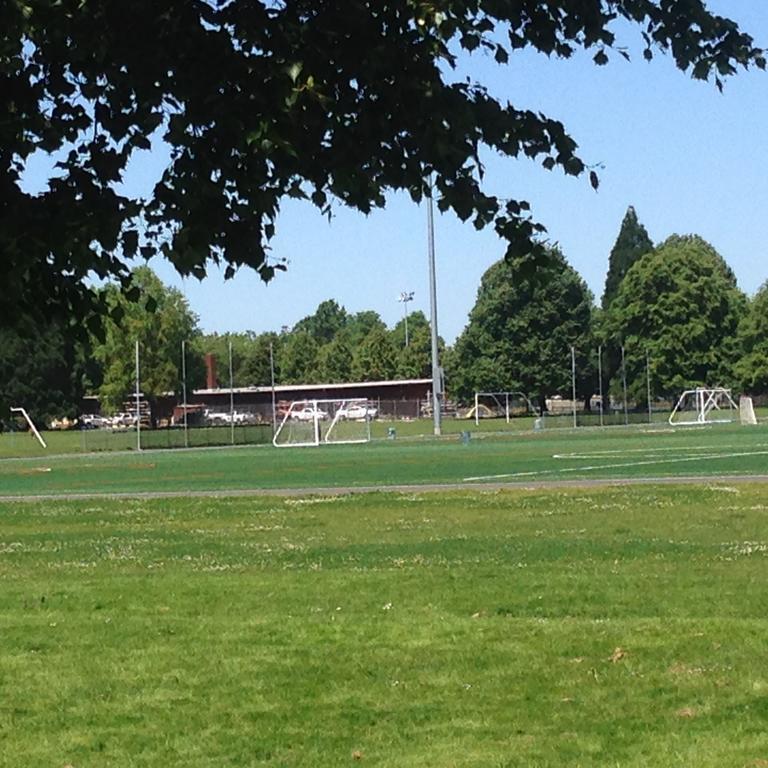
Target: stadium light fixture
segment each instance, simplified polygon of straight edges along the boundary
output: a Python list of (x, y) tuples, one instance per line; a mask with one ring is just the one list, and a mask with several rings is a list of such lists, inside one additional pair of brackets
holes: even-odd
[(414, 294), (413, 290), (409, 292), (405, 291), (400, 293), (398, 300), (399, 302), (403, 303), (404, 311), (405, 347), (409, 347), (408, 318), (407, 304), (413, 300)]

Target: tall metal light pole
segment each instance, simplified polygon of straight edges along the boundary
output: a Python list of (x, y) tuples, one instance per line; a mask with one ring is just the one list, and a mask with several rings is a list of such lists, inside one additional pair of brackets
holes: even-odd
[(439, 361), (437, 317), (437, 304), (435, 258), (434, 223), (432, 190), (427, 200), (428, 226), (428, 245), (429, 267), (430, 303), (431, 347), (432, 369), (432, 405), (435, 436), (441, 436), (441, 419), (442, 379)]
[(408, 315), (407, 304), (413, 300), (414, 291), (408, 292), (405, 291), (400, 293), (398, 300), (399, 302), (403, 303), (404, 309), (405, 348), (409, 346), (408, 321)]

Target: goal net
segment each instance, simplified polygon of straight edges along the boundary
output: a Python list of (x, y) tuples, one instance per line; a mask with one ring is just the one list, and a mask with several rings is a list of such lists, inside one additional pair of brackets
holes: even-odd
[(757, 425), (757, 420), (754, 409), (752, 398), (747, 396), (741, 396), (739, 400), (739, 415), (741, 424), (750, 425)]
[(354, 398), (350, 399), (320, 399), (292, 401), (286, 410), (275, 432), (273, 443), (276, 447), (291, 447), (316, 446), (327, 444), (361, 443), (370, 441), (370, 421), (377, 416), (377, 410), (366, 398)]
[(505, 419), (506, 423), (510, 422), (511, 418), (518, 416), (535, 415), (536, 411), (527, 396), (523, 392), (505, 391), (501, 392), (475, 392), (474, 405), (466, 414), (466, 418), (474, 420), (478, 426), (481, 418)]
[(694, 425), (718, 423), (725, 423), (734, 421), (739, 410), (732, 398), (730, 390), (723, 388), (697, 388), (683, 392), (669, 417), (669, 424), (674, 425)]

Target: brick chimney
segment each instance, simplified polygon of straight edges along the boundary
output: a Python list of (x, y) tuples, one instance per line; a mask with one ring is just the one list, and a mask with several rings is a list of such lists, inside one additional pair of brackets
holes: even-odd
[(205, 355), (206, 377), (206, 388), (210, 390), (218, 388), (218, 383), (216, 367), (216, 356), (212, 353), (208, 353)]

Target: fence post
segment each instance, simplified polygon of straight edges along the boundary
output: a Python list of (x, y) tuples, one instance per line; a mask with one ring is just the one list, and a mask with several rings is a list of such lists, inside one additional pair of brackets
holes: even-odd
[(646, 361), (646, 376), (647, 392), (648, 414), (648, 418), (649, 424), (652, 423), (652, 411), (651, 388), (650, 375), (649, 358), (649, 354), (647, 348), (645, 353)]
[(572, 388), (572, 403), (573, 423), (573, 427), (577, 428), (576, 397), (576, 373), (575, 350), (574, 346), (570, 346), (571, 358)]
[(627, 392), (626, 367), (625, 364), (625, 349), (622, 343), (621, 348), (622, 381), (623, 385), (623, 398), (624, 418), (625, 426), (628, 426), (628, 415)]
[(137, 451), (141, 451), (141, 425), (140, 402), (140, 360), (139, 341), (137, 337), (135, 344), (135, 385), (136, 421)]
[(604, 423), (603, 387), (602, 372), (602, 345), (598, 345), (598, 376), (599, 396), (600, 404), (599, 409), (600, 426), (603, 427)]

